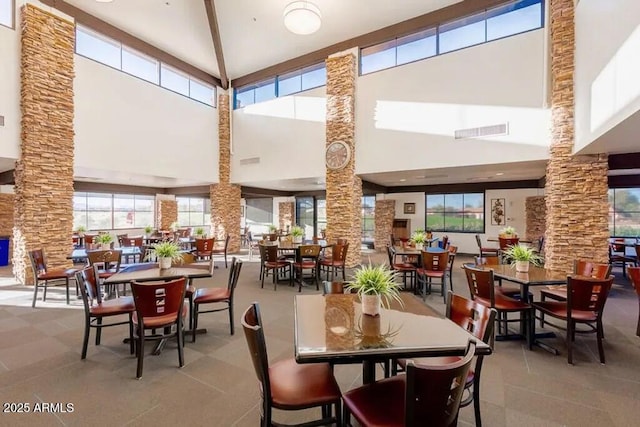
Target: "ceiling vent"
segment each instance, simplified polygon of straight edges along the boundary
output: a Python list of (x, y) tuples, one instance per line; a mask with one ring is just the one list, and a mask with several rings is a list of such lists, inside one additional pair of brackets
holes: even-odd
[(249, 158), (241, 159), (239, 163), (242, 165), (259, 164), (260, 162), (260, 157), (251, 157), (253, 158)]
[(478, 138), (490, 136), (499, 136), (508, 134), (508, 123), (501, 124), (479, 127), (466, 129), (454, 130), (454, 138), (459, 139)]

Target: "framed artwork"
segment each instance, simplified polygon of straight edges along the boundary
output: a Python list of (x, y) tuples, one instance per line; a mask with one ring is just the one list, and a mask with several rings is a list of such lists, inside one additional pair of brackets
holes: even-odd
[(504, 225), (505, 221), (505, 201), (504, 197), (499, 199), (491, 199), (491, 225)]
[(415, 214), (415, 203), (404, 203), (404, 214)]

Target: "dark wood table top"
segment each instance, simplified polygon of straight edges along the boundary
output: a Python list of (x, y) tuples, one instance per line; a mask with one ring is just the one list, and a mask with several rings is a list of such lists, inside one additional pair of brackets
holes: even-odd
[(552, 272), (542, 267), (537, 267), (530, 264), (528, 273), (523, 273), (517, 272), (515, 268), (507, 264), (500, 264), (502, 265), (480, 266), (481, 267), (475, 266), (473, 267), (492, 269), (495, 277), (501, 279), (524, 285), (533, 286), (540, 286), (564, 284), (567, 283), (567, 274), (558, 273)]
[(193, 278), (204, 278), (211, 277), (210, 269), (206, 268), (186, 265), (179, 267), (174, 267), (167, 269), (160, 269), (158, 263), (140, 263), (138, 264), (133, 264), (123, 269), (105, 280), (103, 284), (113, 284), (128, 283), (133, 281), (144, 282), (142, 281), (174, 280), (182, 277)]
[[(421, 255), (422, 251), (417, 249), (413, 247), (394, 246), (395, 254), (398, 255)], [(437, 247), (425, 247), (424, 250), (425, 252), (434, 253), (438, 254), (439, 253), (447, 252), (447, 250)]]
[[(362, 314), (358, 295), (346, 294), (330, 294), (325, 296), (321, 295), (297, 295), (294, 302), (295, 318), (295, 358), (300, 363), (330, 361), (336, 363), (355, 363), (366, 361), (399, 358), (459, 355), (464, 355), (469, 339), (474, 339), (472, 335), (450, 320), (443, 318), (420, 302), (417, 297), (407, 294), (400, 294), (405, 306), (394, 303), (389, 309), (383, 308), (379, 316), (374, 317)], [(476, 348), (476, 354), (488, 354), (492, 351), (487, 344), (479, 342)]]
[[(109, 249), (114, 251), (118, 250), (122, 251), (122, 256), (141, 255), (141, 251), (139, 247), (117, 247), (119, 248)], [(73, 250), (71, 254), (66, 259), (88, 259), (87, 250), (84, 248), (78, 248)], [(97, 251), (101, 249), (96, 249)]]

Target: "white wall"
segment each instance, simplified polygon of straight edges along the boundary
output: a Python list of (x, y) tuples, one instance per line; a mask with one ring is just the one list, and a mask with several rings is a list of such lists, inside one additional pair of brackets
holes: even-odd
[[(231, 181), (238, 183), (287, 179), (321, 177), (325, 175), (324, 157), (326, 104), (325, 87), (315, 89), (234, 110), (232, 114), (232, 126), (233, 154), (231, 166)], [(258, 164), (241, 165), (240, 160), (255, 157), (261, 159)]]
[[(363, 173), (526, 161), (548, 158), (549, 132), (549, 112), (543, 108), (544, 54), (544, 30), (535, 30), (530, 32), (363, 76), (358, 79), (356, 109), (356, 173)], [(480, 139), (453, 140), (454, 130), (504, 123), (509, 122), (509, 135)]]
[(20, 120), (21, 116), (20, 109), (20, 32), (0, 25), (0, 115), (4, 116), (5, 123), (4, 126), (0, 126), (0, 158), (4, 158), (16, 160), (19, 156), (20, 150)]
[(575, 89), (576, 109), (575, 113), (576, 135), (575, 151), (584, 148), (600, 136), (640, 109), (640, 62), (637, 55), (640, 50), (640, 2), (636, 0), (603, 1), (599, 0), (583, 0), (578, 3), (575, 16), (576, 28), (576, 56)]
[[(425, 193), (388, 193), (386, 194), (380, 194), (376, 195), (376, 200), (395, 200), (395, 219), (410, 219), (410, 233), (412, 233), (418, 229), (425, 229)], [(404, 203), (415, 203), (415, 214), (404, 214)]]
[(75, 58), (76, 77), (74, 81), (75, 119), (75, 167), (108, 170), (136, 174), (214, 182), (218, 182), (218, 110), (78, 55)]

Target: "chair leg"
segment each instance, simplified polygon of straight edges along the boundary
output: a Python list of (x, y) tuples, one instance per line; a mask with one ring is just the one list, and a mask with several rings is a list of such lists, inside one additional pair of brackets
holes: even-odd
[(225, 264), (225, 268), (228, 268), (227, 258), (227, 254), (225, 250), (224, 256)]
[(144, 328), (139, 327), (138, 333), (139, 335), (138, 339), (137, 352), (138, 352), (137, 357), (138, 357), (137, 364), (136, 378), (139, 379), (141, 378), (143, 370), (144, 348)]
[(43, 302), (46, 302), (47, 287), (48, 283), (45, 279), (44, 283), (43, 298)]
[(85, 321), (85, 328), (84, 332), (83, 345), (81, 358), (82, 360), (86, 358), (89, 337), (90, 331), (90, 318), (87, 317)]
[(189, 329), (193, 330), (194, 329), (193, 324), (193, 315), (194, 309), (193, 294), (190, 294), (188, 298), (189, 304)]
[(134, 345), (135, 343), (133, 333), (133, 328), (132, 313), (130, 313), (129, 316), (129, 330), (130, 350), (130, 354), (134, 354)]
[(597, 341), (600, 360), (600, 364), (605, 364), (605, 358), (603, 345), (602, 341), (603, 337), (603, 325), (601, 320), (600, 318), (597, 322)]
[(469, 390), (469, 391), (473, 396), (474, 414), (476, 427), (482, 427), (481, 415), (480, 408), (480, 378), (481, 368), (482, 364), (476, 363), (476, 371), (474, 377), (473, 391)]
[(34, 278), (34, 290), (32, 304), (32, 308), (36, 308), (35, 307), (37, 296), (38, 284), (38, 280)]
[(346, 281), (345, 272), (346, 269), (344, 265), (341, 267), (342, 271), (342, 276), (343, 282)]
[(341, 411), (342, 413), (341, 403), (341, 399), (338, 399), (335, 404), (335, 411), (336, 425), (339, 427), (342, 425), (342, 416)]
[(97, 326), (96, 330), (96, 334), (95, 345), (100, 345), (101, 340), (101, 336), (102, 326), (101, 328), (102, 322), (102, 318), (98, 317), (96, 320)]
[(66, 301), (67, 305), (70, 304), (70, 300), (69, 285), (69, 277), (66, 277), (65, 281), (66, 291)]
[[(539, 321), (541, 329), (542, 328), (544, 328), (544, 313), (542, 312), (540, 312), (540, 316)], [(544, 302), (546, 299), (545, 295), (542, 293), (541, 292), (540, 299), (541, 297), (541, 302)]]
[(177, 337), (178, 353), (179, 363), (179, 367), (183, 367), (184, 365), (184, 329), (181, 321), (179, 320), (177, 325), (177, 329), (176, 333)]
[(196, 330), (198, 326), (198, 314), (199, 304), (195, 303), (197, 304), (194, 304), (193, 315), (192, 314), (193, 320), (193, 326), (191, 329), (192, 334), (192, 338), (191, 342), (195, 344), (196, 338)]
[(264, 267), (262, 267), (261, 270), (261, 288), (264, 288), (264, 280), (265, 272), (263, 271)]
[(230, 334), (233, 335), (234, 335), (234, 320), (233, 305), (232, 301), (230, 301), (228, 310), (229, 312), (230, 330)]
[(573, 364), (573, 358), (572, 349), (573, 341), (572, 343), (573, 331), (574, 325), (570, 318), (567, 321), (566, 341), (567, 349), (568, 364)]

